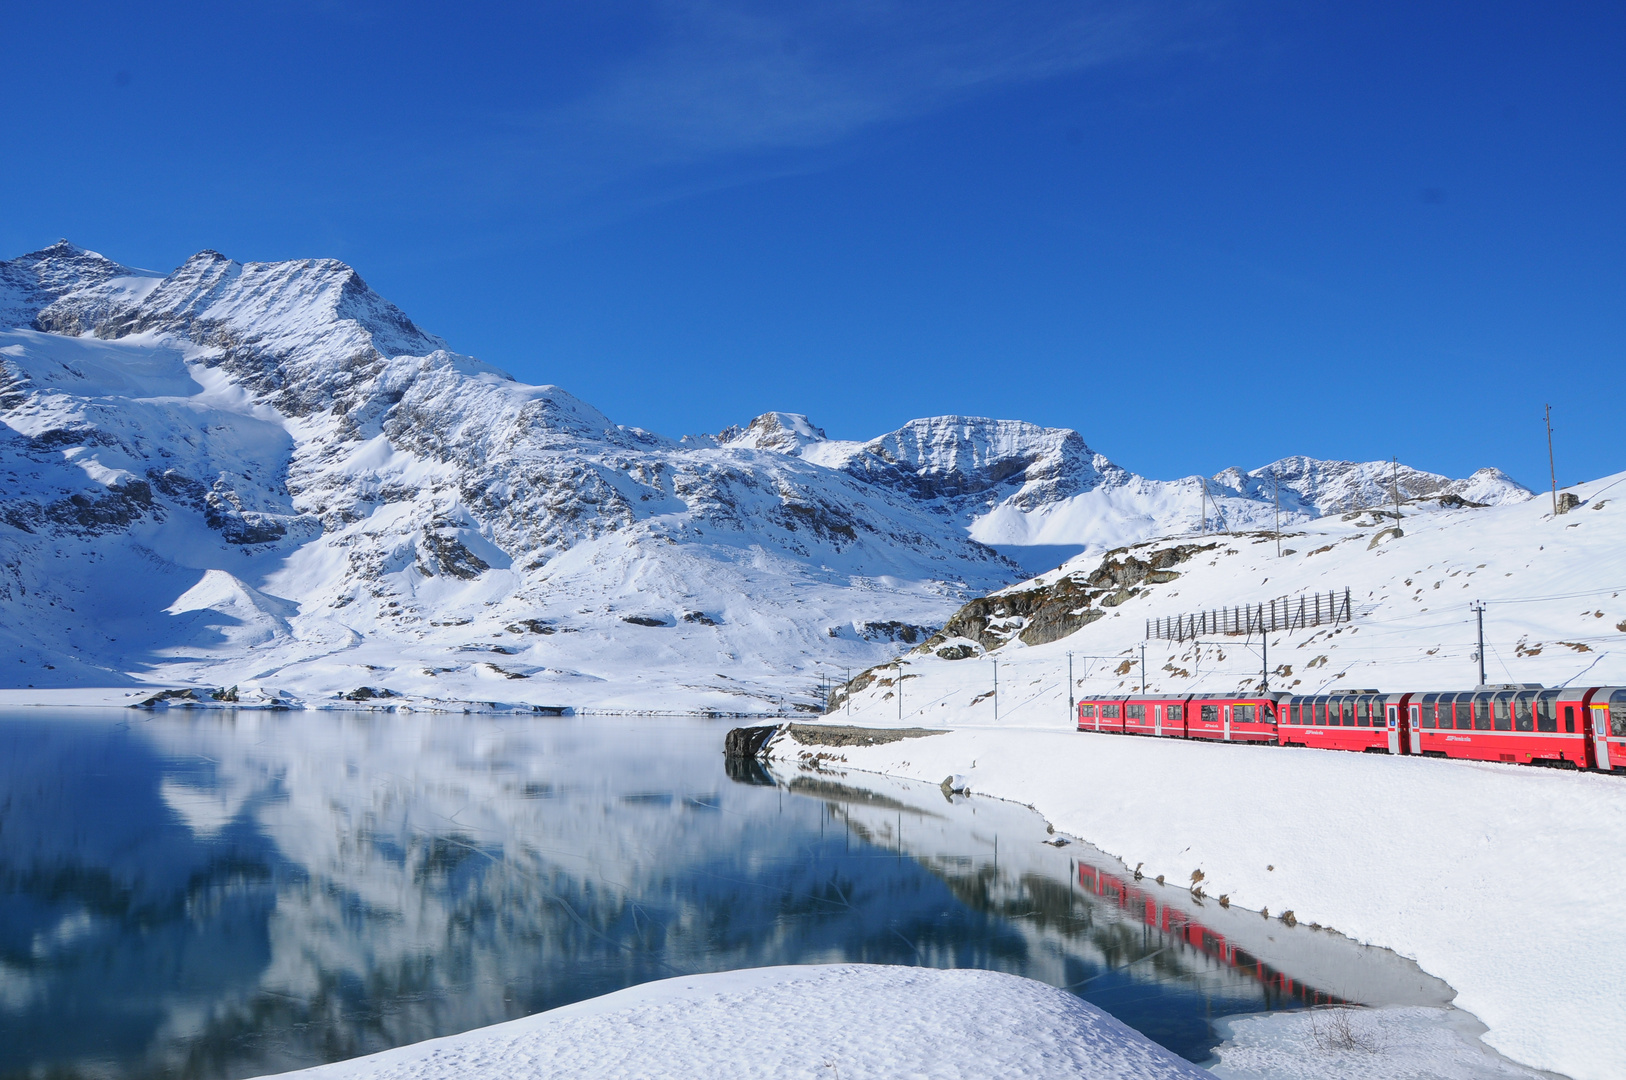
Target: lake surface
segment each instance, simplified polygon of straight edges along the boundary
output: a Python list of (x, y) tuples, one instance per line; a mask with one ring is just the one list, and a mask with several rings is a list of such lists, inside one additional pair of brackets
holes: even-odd
[(1185, 890), (1134, 881), (1119, 863), (1078, 842), (1055, 848), (1041, 818), (1016, 805), (853, 772), (771, 772), (721, 757), (726, 723), (685, 719), (534, 718), (368, 713), (160, 713), (23, 710), (0, 714), (0, 1077), (245, 1077), (317, 1064), (527, 1015), (652, 979), (749, 966), (847, 961), (998, 969), (1065, 986), (1193, 1061), (1208, 1058), (1214, 1018), (1330, 1000), (1439, 1004), (1451, 991), (1393, 954), (1193, 898)]

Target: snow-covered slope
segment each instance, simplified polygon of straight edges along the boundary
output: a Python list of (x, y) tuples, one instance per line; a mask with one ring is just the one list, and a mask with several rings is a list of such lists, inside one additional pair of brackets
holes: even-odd
[[(950, 619), (944, 631), (906, 654), (906, 722), (995, 722), (991, 659), (999, 662), (998, 722), (1071, 726), (1066, 703), (1069, 653), (1078, 695), (1138, 691), (1142, 681), (1152, 693), (1252, 690), (1268, 667), (1272, 690), (1305, 693), (1368, 687), (1389, 691), (1472, 688), (1477, 682), (1475, 601), (1485, 603), (1486, 678), (1492, 682), (1601, 686), (1626, 682), (1626, 472), (1566, 490), (1579, 504), (1555, 517), (1548, 499), (1423, 513), (1400, 520), (1370, 512), (1312, 522), (1277, 539), (1268, 531), (1160, 539), (1073, 561), (1055, 571), (972, 602)], [(1348, 589), (1354, 617), (1346, 623), (1270, 634), (1267, 658), (1258, 635), (1206, 633), (1197, 641), (1147, 640), (1147, 621)], [(855, 679), (851, 714), (877, 720), (896, 715), (894, 666)]]
[[(994, 545), (1032, 566), (1055, 566), (1065, 555), (1200, 527), (1202, 480), (1150, 481), (1090, 450), (1075, 431), (956, 416), (919, 420), (870, 443), (835, 442), (799, 414), (767, 413), (745, 429), (676, 441), (616, 423), (556, 386), (526, 386), (425, 332), (342, 263), (323, 259), (245, 265), (206, 250), (166, 276), (128, 268), (64, 242), (0, 265), (0, 633), (21, 661), (0, 680), (22, 687), (104, 684), (129, 680), (272, 685), (315, 701), (362, 688), (416, 697), (625, 708), (759, 711), (808, 694), (819, 678), (870, 665), (937, 628), (963, 601), (1024, 576)], [(1283, 514), (1294, 522), (1391, 498), (1396, 476), (1387, 464), (1278, 462)], [(1216, 512), (1234, 527), (1271, 520), (1277, 495), (1263, 471), (1228, 470), (1207, 482)], [(1462, 482), (1400, 468), (1400, 494), (1504, 502), (1529, 494), (1492, 470)]]
[(1528, 500), (1532, 494), (1497, 469), (1486, 468), (1461, 481), (1390, 462), (1340, 462), (1290, 457), (1247, 473), (1233, 467), (1211, 477), (1192, 476), (1173, 481), (1152, 480), (1127, 471), (1089, 448), (1077, 432), (1018, 421), (953, 416), (919, 419), (869, 442), (834, 441), (800, 414), (770, 413), (716, 436), (721, 445), (753, 447), (794, 454), (902, 493), (966, 528), (971, 536), (1001, 551), (1034, 572), (1051, 569), (1066, 558), (1165, 535), (1214, 528), (1272, 528), (1277, 518), (1289, 525), (1356, 510), (1403, 503), (1460, 506), (1465, 502), (1492, 505)]
[(0, 633), (21, 661), (4, 679), (22, 686), (105, 684), (125, 676), (223, 685), (272, 682), (314, 700), (363, 686), (422, 697), (632, 708), (752, 711), (777, 707), (790, 675), (804, 695), (815, 665), (861, 667), (918, 626), (936, 626), (966, 596), (1012, 580), (1016, 569), (949, 522), (884, 489), (785, 454), (719, 446), (687, 447), (613, 422), (557, 387), (522, 385), (421, 331), (343, 264), (326, 260), (243, 265), (206, 251), (160, 280), (62, 244), (3, 266), (7, 310), (30, 325), (0, 334)]

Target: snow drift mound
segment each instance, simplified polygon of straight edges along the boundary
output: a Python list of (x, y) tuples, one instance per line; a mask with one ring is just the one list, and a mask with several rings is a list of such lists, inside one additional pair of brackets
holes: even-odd
[(414, 1080), (452, 1076), (481, 1080), (566, 1076), (577, 1078), (801, 1078), (811, 1076), (904, 1076), (928, 1078), (1073, 1077), (1089, 1080), (1198, 1080), (1209, 1075), (1070, 993), (1018, 977), (988, 971), (833, 965), (765, 968), (676, 978), (649, 983), (511, 1022), (349, 1061), (281, 1075), (309, 1080)]

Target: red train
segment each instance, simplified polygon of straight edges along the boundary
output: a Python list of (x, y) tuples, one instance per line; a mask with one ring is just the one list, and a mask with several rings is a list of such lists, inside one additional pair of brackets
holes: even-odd
[(1445, 757), (1626, 772), (1626, 687), (1549, 689), (1533, 686), (1508, 686), (1471, 691), (1386, 694), (1371, 689), (1327, 695), (1264, 694), (1255, 696), (1154, 695), (1086, 699), (1078, 702), (1078, 730), (1396, 754)]

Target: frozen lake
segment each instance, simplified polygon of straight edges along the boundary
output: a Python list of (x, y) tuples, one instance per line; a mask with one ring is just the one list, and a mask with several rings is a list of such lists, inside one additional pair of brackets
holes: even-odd
[(679, 719), (534, 718), (416, 714), (31, 710), (0, 713), (0, 1076), (245, 1077), (329, 1061), (498, 1022), (661, 977), (742, 967), (848, 961), (998, 969), (1068, 988), (1193, 1061), (1209, 1057), (1215, 1019), (1336, 999), (1375, 1004), (1442, 1004), (1451, 992), (1398, 956), (1142, 881), (1086, 844), (1050, 845), (1044, 821), (1019, 806), (860, 773), (771, 773), (721, 757), (726, 722)]

